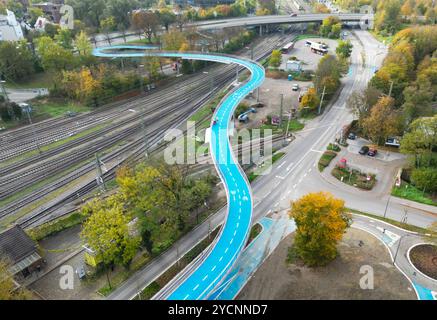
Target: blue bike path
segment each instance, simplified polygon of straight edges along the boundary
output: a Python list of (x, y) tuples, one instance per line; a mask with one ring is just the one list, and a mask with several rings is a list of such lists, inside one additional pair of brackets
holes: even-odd
[(213, 290), (227, 274), (242, 251), (250, 230), (253, 207), (250, 185), (232, 152), (229, 137), (229, 129), (231, 118), (236, 108), (246, 95), (261, 85), (265, 77), (264, 68), (258, 64), (251, 61), (223, 55), (175, 52), (154, 52), (146, 51), (155, 48), (142, 46), (114, 46), (110, 47), (96, 48), (93, 53), (95, 56), (110, 58), (131, 58), (152, 56), (189, 59), (190, 60), (203, 60), (229, 64), (231, 63), (241, 65), (250, 71), (251, 77), (245, 84), (225, 97), (216, 109), (211, 127), (211, 153), (214, 163), (223, 182), (227, 193), (228, 209), (226, 220), (217, 239), (208, 255), (196, 269), (190, 274), (183, 281), (167, 298), (174, 300), (185, 300), (206, 299)]

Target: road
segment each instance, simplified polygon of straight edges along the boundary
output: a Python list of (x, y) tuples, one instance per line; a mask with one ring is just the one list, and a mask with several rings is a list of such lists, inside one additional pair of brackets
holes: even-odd
[[(341, 21), (346, 22), (360, 22), (366, 16), (362, 14), (300, 14), (296, 17), (292, 17), (289, 15), (252, 16), (226, 19), (201, 21), (185, 25), (188, 26), (196, 26), (198, 30), (202, 30), (219, 29), (237, 27), (246, 27), (276, 24), (294, 24), (314, 22), (320, 23), (329, 16), (338, 16)], [(103, 34), (98, 34), (94, 36), (93, 41), (96, 47), (104, 45), (118, 45), (126, 42), (138, 40), (139, 36), (137, 34), (130, 32), (123, 37), (120, 32), (115, 32), (107, 35)], [(107, 39), (111, 39), (109, 44)]]

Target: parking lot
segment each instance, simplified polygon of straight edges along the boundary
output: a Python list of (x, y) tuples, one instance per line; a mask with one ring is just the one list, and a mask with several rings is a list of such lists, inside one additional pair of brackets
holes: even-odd
[[(282, 63), (280, 69), (286, 70), (286, 62), (292, 57), (296, 57), (298, 61), (302, 61), (302, 70), (315, 70), (319, 62), (323, 56), (312, 52), (309, 46), (305, 46), (306, 40), (300, 40), (295, 43), (294, 48), (290, 50), (288, 54), (282, 54)], [(320, 42), (325, 43), (328, 47), (328, 54), (336, 55), (335, 51), (338, 45), (337, 40), (322, 38), (309, 38), (308, 40), (316, 42)]]

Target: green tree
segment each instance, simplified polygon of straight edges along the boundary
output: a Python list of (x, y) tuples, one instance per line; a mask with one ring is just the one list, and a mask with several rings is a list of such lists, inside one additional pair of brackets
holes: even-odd
[(379, 32), (383, 30), (390, 33), (394, 34), (400, 28), (401, 18), (401, 4), (399, 0), (386, 0), (378, 2), (378, 6), (375, 17), (375, 21), (374, 25), (375, 29)]
[(411, 182), (418, 188), (424, 191), (425, 192), (427, 192), (435, 194), (437, 191), (437, 168), (432, 168), (428, 167), (426, 168), (416, 168), (412, 171), (411, 176)]
[(341, 59), (349, 58), (352, 52), (353, 46), (351, 42), (349, 41), (340, 41), (338, 46), (336, 49), (337, 56)]
[(75, 38), (74, 42), (80, 56), (81, 55), (86, 56), (90, 56), (92, 53), (92, 45), (88, 38), (88, 35), (83, 31), (81, 31)]
[[(412, 122), (407, 133), (403, 137), (401, 140), (400, 152), (407, 154), (414, 155), (416, 168), (426, 165), (430, 166), (433, 159), (433, 150), (437, 145), (437, 114), (432, 117), (425, 117), (419, 118)], [(424, 163), (423, 159), (427, 157), (428, 161)]]
[(80, 235), (83, 240), (96, 254), (106, 267), (115, 264), (119, 264), (128, 267), (138, 249), (140, 241), (139, 237), (133, 235), (133, 232), (130, 232), (129, 224), (132, 220), (131, 216), (123, 212), (123, 207), (119, 200), (116, 196), (112, 196), (101, 203), (94, 203), (95, 207), (91, 208), (92, 213), (83, 224), (82, 230)]
[(311, 193), (294, 202), (289, 213), (290, 217), (295, 220), (297, 228), (293, 248), (301, 259), (309, 266), (316, 266), (325, 265), (334, 259), (337, 254), (337, 244), (342, 238), (347, 228), (350, 226), (351, 220), (344, 206), (344, 201), (334, 198), (331, 194), (323, 192)]
[(59, 29), (57, 34), (56, 34), (54, 38), (57, 43), (61, 45), (64, 49), (71, 50), (73, 49), (73, 39), (72, 32), (68, 29), (62, 28), (60, 29)]
[(17, 81), (22, 80), (32, 75), (35, 71), (34, 64), (34, 60), (31, 51), (29, 50), (25, 41), (15, 42), (2, 41), (0, 44), (0, 71), (2, 76), (7, 80)]
[(44, 69), (50, 71), (56, 71), (63, 70), (70, 66), (74, 64), (74, 57), (71, 51), (64, 48), (49, 37), (44, 36), (37, 39), (37, 48), (36, 48), (41, 60), (41, 63)]
[(271, 67), (278, 68), (280, 66), (282, 57), (280, 50), (273, 50), (270, 58), (269, 63)]

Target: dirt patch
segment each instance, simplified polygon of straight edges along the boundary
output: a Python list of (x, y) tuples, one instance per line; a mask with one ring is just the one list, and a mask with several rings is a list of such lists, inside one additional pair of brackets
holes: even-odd
[(437, 246), (428, 244), (424, 244), (422, 245), (418, 245), (411, 249), (410, 253), (410, 257), (411, 261), (416, 268), (423, 273), (428, 276), (432, 278), (437, 280)]
[[(373, 300), (388, 299), (416, 299), (416, 296), (407, 279), (392, 265), (388, 251), (381, 242), (366, 232), (351, 228), (347, 232), (338, 247), (339, 256), (325, 267), (315, 268), (310, 268), (297, 264), (287, 264), (288, 249), (294, 240), (294, 233), (284, 239), (271, 255), (257, 271), (239, 295), (237, 299), (264, 299), (268, 300), (283, 299), (295, 300), (302, 299), (329, 299), (334, 300), (341, 299), (354, 300), (369, 299)], [(374, 271), (374, 290), (364, 290), (360, 288), (360, 279), (365, 274), (360, 274), (360, 268), (365, 265), (370, 265)]]

